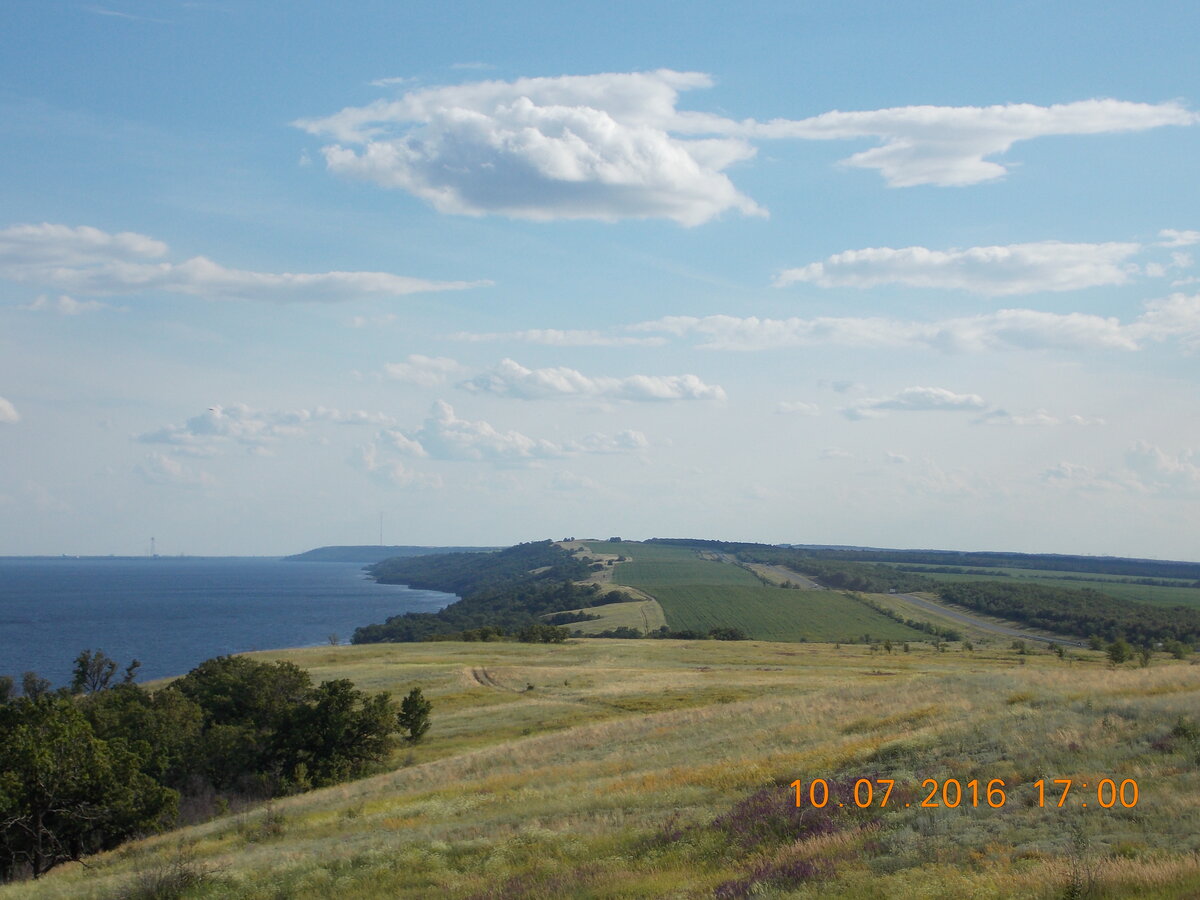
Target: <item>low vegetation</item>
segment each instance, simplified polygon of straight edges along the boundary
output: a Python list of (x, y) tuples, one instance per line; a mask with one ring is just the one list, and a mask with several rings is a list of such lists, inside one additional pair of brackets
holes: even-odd
[[(1149, 667), (1113, 666), (1103, 651), (1014, 650), (1005, 645), (940, 652), (927, 642), (890, 654), (863, 646), (754, 642), (572, 640), (564, 644), (426, 643), (313, 648), (251, 657), (261, 663), (294, 662), (316, 681), (352, 679), (360, 690), (403, 694), (416, 684), (438, 713), (420, 742), (397, 747), (380, 775), (285, 798), (90, 857), (87, 866), (61, 865), (37, 881), (0, 888), (0, 900), (133, 897), (157, 883), (181, 885), (171, 896), (203, 898), (552, 898), (556, 897), (801, 898), (846, 897), (1176, 898), (1200, 893), (1200, 668), (1157, 652)], [(1004, 780), (1005, 802), (997, 808), (970, 804), (926, 806), (924, 779), (970, 781)], [(1092, 804), (1097, 781), (1137, 781), (1137, 806)], [(887, 808), (853, 805), (858, 780), (896, 780)], [(825, 778), (838, 806), (796, 808), (794, 781), (807, 785)], [(1060, 809), (1056, 785), (1038, 805), (1036, 780), (1072, 779), (1073, 789)]]

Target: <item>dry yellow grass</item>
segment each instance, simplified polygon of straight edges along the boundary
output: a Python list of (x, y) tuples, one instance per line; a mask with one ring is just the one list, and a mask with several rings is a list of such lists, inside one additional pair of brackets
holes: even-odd
[[(280, 834), (262, 827), (265, 809), (150, 838), (26, 884), (0, 889), (0, 899), (119, 897), (147, 873), (168, 868), (182, 840), (208, 878), (188, 896), (258, 898), (522, 897), (711, 897), (716, 888), (761, 866), (800, 860), (835, 860), (833, 874), (816, 882), (774, 887), (774, 895), (802, 897), (1061, 897), (1069, 881), (1085, 873), (1096, 896), (1183, 896), (1200, 888), (1200, 774), (1186, 747), (1162, 743), (1178, 717), (1200, 710), (1200, 667), (1159, 659), (1149, 669), (1111, 669), (1097, 653), (1070, 664), (1046, 653), (1023, 656), (1008, 650), (879, 652), (864, 647), (750, 642), (581, 640), (558, 645), (440, 643), (317, 648), (259, 655), (292, 658), (319, 679), (342, 677), (399, 695), (418, 684), (433, 702), (433, 727), (424, 743), (398, 752), (389, 770), (357, 782), (275, 802)], [(843, 775), (895, 778), (898, 801), (869, 823), (811, 840), (741, 852), (711, 826), (713, 818), (765, 785)], [(1036, 807), (1033, 780), (1137, 779), (1142, 797), (1136, 810)], [(1009, 801), (1001, 808), (920, 809), (922, 779), (1006, 779)]]

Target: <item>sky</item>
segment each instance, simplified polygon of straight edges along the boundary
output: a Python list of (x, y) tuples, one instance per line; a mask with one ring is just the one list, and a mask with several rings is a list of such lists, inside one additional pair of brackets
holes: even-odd
[(0, 555), (149, 553), (275, 555), (332, 544), (493, 544), (572, 536), (689, 538), (1199, 559), (1200, 507), (1200, 69), (1195, 52), (1200, 6), (1182, 2), (746, 2), (415, 2), (279, 0), (5, 0), (0, 10), (0, 324)]

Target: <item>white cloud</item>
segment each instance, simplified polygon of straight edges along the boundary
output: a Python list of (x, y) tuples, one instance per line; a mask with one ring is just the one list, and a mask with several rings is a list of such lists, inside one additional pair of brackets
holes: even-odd
[(884, 456), (885, 461), (891, 464), (906, 464), (910, 461), (909, 457), (903, 454), (890, 451), (885, 451)]
[(192, 468), (169, 456), (158, 452), (148, 453), (142, 464), (136, 467), (136, 471), (149, 482), (159, 484), (167, 484), (190, 487), (199, 487), (215, 485), (217, 480), (210, 473)]
[(587, 435), (582, 438), (568, 442), (565, 446), (569, 451), (582, 453), (605, 454), (629, 452), (645, 449), (650, 445), (644, 433), (632, 430), (626, 430), (613, 435), (595, 433)]
[(367, 296), (398, 296), (412, 293), (462, 289), (482, 285), (488, 282), (438, 282), (379, 272), (269, 273), (230, 269), (199, 255), (179, 263), (157, 261), (168, 252), (166, 245), (147, 236), (131, 233), (110, 234), (91, 227), (46, 224), (14, 226), (0, 230), (0, 277), (22, 282), (41, 284), (81, 294), (110, 294), (161, 291), (218, 299), (243, 299), (332, 302)]
[(1146, 303), (1146, 310), (1128, 329), (1135, 337), (1158, 341), (1176, 339), (1191, 349), (1200, 348), (1200, 294), (1188, 295), (1176, 293), (1164, 298)]
[(1164, 239), (1160, 246), (1169, 247), (1173, 248), (1200, 244), (1200, 231), (1190, 230), (1183, 231), (1174, 229), (1164, 229), (1159, 232), (1159, 236)]
[[(514, 430), (502, 430), (485, 421), (464, 419), (457, 416), (452, 407), (443, 401), (437, 401), (420, 429), (408, 432), (390, 430), (380, 433), (379, 442), (398, 456), (460, 461), (467, 460), (488, 461), (496, 463), (528, 463), (536, 460), (558, 458), (580, 454), (607, 454), (639, 451), (649, 445), (644, 433), (628, 430), (613, 435), (596, 433), (562, 443), (533, 437)], [(380, 449), (376, 446), (371, 450), (378, 465), (382, 465)]]
[(833, 139), (877, 138), (882, 145), (845, 158), (843, 165), (878, 170), (893, 188), (919, 185), (964, 186), (995, 179), (1008, 173), (1004, 165), (985, 158), (1006, 152), (1017, 141), (1052, 135), (1082, 135), (1137, 131), (1169, 125), (1192, 125), (1198, 121), (1197, 115), (1175, 102), (1156, 104), (1136, 103), (1110, 99), (1095, 99), (1045, 107), (1028, 104), (1009, 104), (984, 107), (953, 107), (915, 106), (852, 112), (833, 111), (798, 121), (777, 120), (748, 126), (753, 135), (772, 138)]
[(632, 401), (724, 400), (726, 395), (720, 386), (706, 384), (693, 374), (664, 376), (636, 375), (622, 377), (588, 376), (567, 367), (529, 369), (510, 359), (504, 359), (491, 371), (459, 384), (462, 389), (478, 393), (486, 393), (528, 400), (569, 397), (583, 397)]
[(680, 92), (713, 85), (708, 74), (665, 70), (479, 82), (411, 90), (400, 97), (293, 123), (311, 134), (336, 141), (321, 148), (330, 171), (410, 192), (446, 214), (496, 214), (539, 220), (586, 218), (614, 221), (625, 218), (668, 218), (687, 226), (703, 223), (730, 209), (753, 215), (763, 210), (736, 189), (723, 170), (755, 155), (754, 139), (877, 139), (882, 145), (850, 156), (844, 165), (880, 170), (890, 186), (975, 184), (1005, 175), (1006, 166), (985, 158), (1007, 151), (1014, 142), (1042, 136), (1112, 133), (1195, 123), (1198, 117), (1177, 103), (1145, 104), (1103, 98), (1044, 107), (1028, 104), (969, 107), (916, 106), (853, 112), (832, 111), (807, 119), (760, 122), (676, 109)]
[(79, 301), (65, 294), (52, 299), (43, 294), (30, 303), (19, 308), (31, 311), (46, 311), (56, 313), (60, 315), (71, 316), (115, 308), (108, 304), (92, 300)]
[(974, 421), (978, 424), (1024, 427), (1081, 426), (1105, 425), (1105, 419), (1074, 414), (1063, 416), (1053, 414), (1043, 409), (1039, 409), (1031, 413), (1013, 414), (1001, 409), (997, 409), (989, 412)]
[(986, 409), (988, 404), (977, 394), (958, 394), (946, 389), (917, 386), (906, 388), (893, 395), (886, 397), (863, 399), (842, 410), (843, 415), (852, 420), (876, 417), (890, 411), (920, 412), (927, 411), (957, 411)]
[(552, 346), (568, 347), (645, 346), (660, 346), (666, 342), (663, 338), (644, 338), (628, 336), (608, 335), (592, 330), (529, 329), (520, 331), (501, 333), (481, 333), (461, 332), (451, 335), (451, 339), (472, 342), (505, 341), (517, 341)]
[(1125, 262), (1142, 249), (1137, 243), (1109, 243), (1095, 244), (1046, 241), (1004, 246), (988, 246), (938, 251), (919, 246), (896, 249), (886, 247), (844, 251), (824, 260), (781, 272), (774, 284), (784, 286), (799, 282), (812, 283), (822, 287), (846, 287), (867, 288), (888, 284), (902, 284), (919, 288), (958, 289), (989, 295), (1008, 295), (1050, 291), (1077, 290), (1095, 286), (1124, 284), (1130, 279), (1130, 268)]
[(455, 360), (445, 357), (430, 357), (417, 354), (412, 354), (403, 362), (385, 364), (384, 370), (388, 378), (399, 381), (424, 387), (432, 387), (443, 383), (449, 375), (454, 374), (462, 368)]
[(1147, 313), (1128, 326), (1114, 318), (1082, 313), (1057, 314), (1028, 309), (1005, 309), (975, 316), (923, 322), (875, 317), (832, 317), (772, 319), (718, 315), (704, 317), (674, 316), (631, 326), (634, 330), (701, 337), (701, 349), (747, 351), (809, 346), (834, 345), (866, 348), (910, 348), (948, 351), (1065, 349), (1138, 350), (1142, 339), (1182, 338), (1200, 333), (1200, 300), (1175, 295), (1167, 300), (1147, 303)]
[[(755, 154), (753, 146), (741, 136), (682, 137), (681, 131), (695, 131), (696, 116), (675, 111), (679, 91), (711, 86), (706, 74), (661, 71), (489, 81), (414, 90), (395, 100), (348, 108), (325, 118), (300, 120), (294, 124), (312, 134), (337, 141), (322, 148), (329, 171), (410, 192), (444, 213), (476, 215), (497, 214), (532, 220), (666, 218), (691, 227), (732, 209), (752, 216), (763, 211), (737, 190), (722, 170)], [(726, 129), (735, 124), (713, 117), (700, 117)]]
[(4, 397), (0, 396), (0, 424), (14, 424), (20, 421), (21, 417), (14, 405)]
[(254, 451), (261, 451), (265, 445), (281, 439), (302, 436), (316, 423), (344, 425), (377, 425), (390, 423), (390, 418), (384, 414), (358, 410), (346, 411), (318, 406), (313, 409), (301, 409), (286, 411), (260, 411), (240, 402), (227, 407), (215, 406), (189, 419), (183, 425), (171, 425), (136, 436), (137, 442), (168, 445), (180, 452), (205, 456), (212, 455), (227, 446), (240, 445)]
[(791, 414), (807, 416), (816, 416), (820, 414), (820, 407), (816, 404), (800, 401), (780, 401), (777, 405), (776, 412), (780, 414)]
[(1141, 486), (1147, 490), (1173, 495), (1192, 494), (1200, 490), (1200, 452), (1189, 449), (1172, 456), (1145, 441), (1139, 441), (1126, 453), (1126, 466)]
[(353, 466), (366, 472), (379, 482), (403, 487), (420, 486), (437, 488), (442, 486), (441, 479), (435, 475), (429, 475), (411, 470), (400, 460), (384, 456), (376, 444), (369, 444), (358, 449), (350, 461)]

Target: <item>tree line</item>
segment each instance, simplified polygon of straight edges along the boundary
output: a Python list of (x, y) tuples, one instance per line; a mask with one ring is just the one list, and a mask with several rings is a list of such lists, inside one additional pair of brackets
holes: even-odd
[(499, 630), (491, 639), (497, 639), (548, 624), (544, 616), (629, 600), (625, 594), (614, 590), (605, 591), (600, 585), (573, 583), (589, 576), (589, 562), (573, 555), (549, 541), (521, 544), (496, 553), (454, 553), (385, 561), (369, 569), (377, 580), (460, 594), (460, 599), (435, 613), (411, 612), (388, 618), (385, 622), (356, 628), (352, 643), (407, 642), (428, 640), (481, 639), (473, 636), (485, 628)]
[(1047, 585), (980, 581), (943, 583), (938, 589), (941, 599), (995, 616), (1021, 622), (1037, 628), (1084, 637), (1098, 635), (1110, 642), (1122, 638), (1137, 644), (1178, 641), (1190, 647), (1200, 641), (1200, 611), (1182, 606), (1169, 607), (1118, 600), (1096, 590), (1063, 588)]
[(116, 681), (117, 664), (101, 652), (84, 651), (76, 660), (72, 685), (56, 691), (34, 673), (26, 673), (18, 697), (12, 677), (0, 677), (0, 881), (31, 875), (36, 878), (58, 864), (117, 846), (128, 838), (172, 826), (178, 820), (181, 801), (199, 797), (216, 798), (215, 811), (226, 808), (230, 799), (264, 799), (359, 777), (390, 756), (398, 730), (415, 743), (429, 726), (429, 704), (415, 687), (398, 709), (386, 693), (366, 694), (345, 678), (313, 684), (308, 673), (289, 661), (265, 662), (230, 655), (208, 660), (161, 690), (149, 691), (133, 682), (136, 662)]

